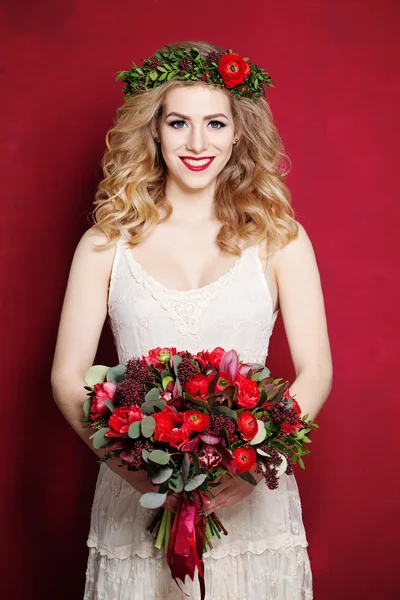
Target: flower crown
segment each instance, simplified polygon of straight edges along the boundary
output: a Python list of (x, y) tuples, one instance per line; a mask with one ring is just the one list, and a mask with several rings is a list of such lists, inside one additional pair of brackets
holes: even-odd
[(147, 89), (156, 87), (172, 79), (182, 80), (188, 85), (198, 81), (203, 81), (219, 87), (227, 87), (237, 97), (248, 97), (254, 100), (265, 94), (266, 86), (274, 87), (271, 77), (260, 67), (235, 53), (229, 50), (222, 53), (214, 51), (209, 52), (204, 59), (199, 49), (195, 47), (188, 50), (181, 46), (172, 48), (167, 45), (163, 51), (159, 50), (155, 54), (156, 59), (142, 59), (143, 65), (139, 67), (134, 63), (131, 70), (118, 72), (115, 80), (121, 79), (126, 85), (123, 89), (126, 99), (131, 96)]

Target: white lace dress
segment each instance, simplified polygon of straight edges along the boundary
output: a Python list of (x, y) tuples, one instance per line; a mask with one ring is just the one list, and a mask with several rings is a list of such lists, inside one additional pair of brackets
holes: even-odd
[[(130, 357), (144, 354), (154, 347), (174, 347), (194, 352), (219, 346), (236, 349), (241, 360), (264, 363), (268, 352), (269, 341), (278, 312), (273, 313), (271, 297), (256, 245), (246, 248), (231, 269), (210, 285), (190, 291), (170, 290), (158, 282), (136, 262), (122, 237), (117, 242), (109, 289), (109, 317), (120, 362), (124, 362)], [(312, 576), (302, 515), (301, 503), (295, 476), (285, 474), (280, 478), (278, 490), (269, 490), (264, 481), (259, 482), (250, 495), (240, 502), (216, 511), (230, 535), (214, 539), (212, 550), (203, 554), (205, 572), (206, 600), (312, 600)], [(153, 538), (145, 529), (155, 512), (144, 508), (139, 503), (140, 494), (104, 463), (100, 467), (93, 501), (90, 529), (87, 543), (89, 550), (84, 600), (182, 600), (187, 599), (171, 577), (164, 551), (155, 548)], [(187, 577), (183, 588), (193, 600), (200, 598), (197, 574), (193, 582)]]

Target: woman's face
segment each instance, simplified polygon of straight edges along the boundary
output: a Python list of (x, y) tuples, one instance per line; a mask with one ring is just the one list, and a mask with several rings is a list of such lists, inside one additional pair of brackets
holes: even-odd
[(223, 92), (210, 86), (192, 84), (188, 86), (175, 88), (169, 91), (166, 98), (158, 136), (160, 141), (162, 154), (168, 170), (168, 176), (178, 185), (191, 189), (202, 189), (211, 184), (227, 163), (231, 155), (235, 138), (234, 123), (229, 100)]

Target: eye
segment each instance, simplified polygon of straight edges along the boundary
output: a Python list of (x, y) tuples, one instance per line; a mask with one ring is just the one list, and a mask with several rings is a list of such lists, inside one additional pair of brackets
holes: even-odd
[[(183, 120), (177, 120), (170, 122), (167, 124), (174, 128), (179, 129), (181, 129), (184, 128), (176, 125), (184, 123), (186, 122)], [(225, 123), (222, 122), (217, 120), (214, 120), (209, 123), (210, 124), (217, 124), (217, 127), (210, 127), (213, 129), (218, 129), (222, 128), (226, 126)]]
[(224, 123), (220, 121), (214, 120), (215, 121), (210, 121), (210, 125), (212, 123), (214, 123), (220, 126), (221, 127), (212, 127), (212, 129), (219, 129), (226, 126), (225, 123)]
[(177, 120), (173, 121), (167, 124), (175, 128), (179, 129), (182, 127), (175, 127), (176, 124), (181, 123), (185, 123), (185, 121), (181, 120)]

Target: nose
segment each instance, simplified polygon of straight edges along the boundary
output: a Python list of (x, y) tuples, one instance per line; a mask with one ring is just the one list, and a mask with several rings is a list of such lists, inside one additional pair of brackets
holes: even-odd
[(199, 154), (208, 148), (207, 133), (204, 129), (204, 126), (200, 124), (199, 126), (193, 125), (188, 136), (186, 146), (187, 150)]

